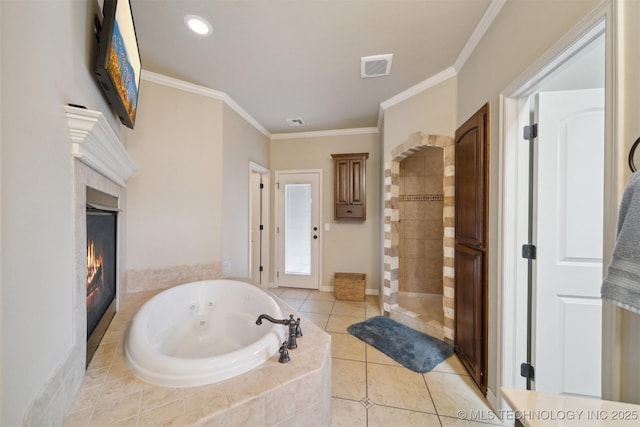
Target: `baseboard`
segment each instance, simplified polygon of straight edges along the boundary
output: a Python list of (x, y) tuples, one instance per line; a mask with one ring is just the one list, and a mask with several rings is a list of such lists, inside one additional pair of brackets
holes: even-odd
[[(369, 295), (378, 296), (379, 294), (379, 290), (377, 289), (366, 288), (365, 291), (365, 295)], [(321, 286), (319, 291), (326, 292), (334, 292), (334, 286)]]
[(498, 399), (497, 397), (491, 389), (487, 388), (487, 393), (486, 398), (492, 409), (499, 412), (502, 410), (501, 405), (499, 405)]

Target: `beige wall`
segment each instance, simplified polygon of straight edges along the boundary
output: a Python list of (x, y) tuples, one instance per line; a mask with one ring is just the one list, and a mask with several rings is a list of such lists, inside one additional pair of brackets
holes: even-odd
[(223, 102), (213, 98), (183, 91), (144, 80), (141, 84), (136, 130), (128, 133), (128, 150), (138, 169), (136, 173), (128, 182), (127, 195), (127, 232), (126, 236), (127, 270), (143, 270), (183, 265), (206, 264), (222, 261), (222, 184), (223, 172), (222, 151), (222, 124)]
[[(507, 86), (600, 2), (596, 0), (572, 1), (559, 1), (541, 0), (539, 1), (509, 1), (505, 5), (458, 75), (457, 126), (461, 125), (474, 113), (487, 102), (491, 103), (490, 125), (491, 129), (490, 144), (490, 199), (489, 278), (488, 349), (489, 353), (488, 380), (488, 387), (495, 395), (497, 383), (497, 344), (496, 337), (498, 329), (497, 318), (497, 256), (494, 243), (498, 241), (497, 213), (498, 209), (498, 170), (499, 94)], [(537, 31), (530, 26), (522, 24), (526, 22), (544, 22), (544, 31)]]
[[(356, 272), (367, 273), (367, 289), (378, 291), (380, 284), (380, 252), (381, 242), (380, 192), (379, 185), (381, 171), (378, 167), (380, 163), (380, 139), (378, 134), (361, 134), (345, 136), (334, 136), (294, 139), (271, 140), (270, 163), (273, 177), (278, 170), (306, 169), (323, 169), (322, 195), (323, 205), (322, 211), (323, 223), (330, 223), (330, 231), (323, 231), (323, 266), (321, 286), (333, 286), (333, 273), (338, 272)], [(366, 175), (367, 218), (364, 223), (335, 222), (333, 218), (333, 161), (330, 154), (341, 153), (359, 153), (368, 152)], [(273, 218), (276, 213), (272, 208)]]
[(222, 219), (223, 229), (223, 260), (229, 261), (230, 266), (229, 277), (248, 277), (249, 247), (249, 178), (250, 174), (249, 169), (250, 161), (269, 169), (269, 139), (249, 123), (231, 108), (225, 105), (223, 111), (223, 180), (224, 184), (223, 189)]
[[(120, 126), (103, 97), (92, 71), (95, 49), (93, 18), (98, 11), (96, 2), (68, 0), (54, 2), (28, 1), (0, 2), (2, 47), (1, 130), (2, 232), (1, 237), (2, 257), (1, 302), (2, 328), (0, 335), (2, 341), (1, 396), (0, 424), (4, 426), (22, 425), (25, 411), (58, 369), (66, 362), (73, 344), (72, 300), (73, 262), (73, 167), (68, 129), (63, 106), (69, 103), (79, 104), (103, 113), (115, 131), (120, 134)], [(56, 396), (60, 412), (64, 409), (64, 398)]]
[(455, 132), (456, 108), (457, 78), (453, 77), (410, 98), (384, 111), (384, 152), (386, 157), (394, 148), (408, 140), (410, 135), (417, 132), (434, 135), (453, 136)]

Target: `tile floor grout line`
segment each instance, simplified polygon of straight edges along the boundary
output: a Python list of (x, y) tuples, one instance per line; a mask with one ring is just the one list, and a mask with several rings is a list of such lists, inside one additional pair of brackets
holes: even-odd
[[(375, 406), (378, 406), (388, 408), (397, 409), (403, 411), (411, 412), (415, 412), (423, 414), (433, 415), (440, 416), (436, 413), (418, 409), (410, 409), (402, 407), (394, 406), (386, 404), (382, 404), (376, 403)], [(448, 417), (451, 418), (456, 419), (458, 418), (452, 417)]]
[(440, 423), (441, 427), (443, 427), (442, 420), (440, 419), (440, 415), (437, 408), (431, 392), (430, 389), (425, 373), (422, 373), (422, 377), (433, 406), (436, 414), (438, 418), (438, 422)]

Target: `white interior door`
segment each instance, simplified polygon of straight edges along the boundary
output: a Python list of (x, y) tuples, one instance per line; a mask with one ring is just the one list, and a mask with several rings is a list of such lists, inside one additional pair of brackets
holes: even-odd
[(268, 284), (270, 276), (269, 270), (270, 260), (270, 197), (269, 199), (270, 189), (269, 185), (270, 179), (270, 174), (269, 170), (260, 165), (253, 162), (249, 162), (249, 211), (248, 272), (252, 283), (264, 285)]
[(321, 205), (319, 187), (321, 180), (321, 171), (277, 171), (276, 175), (278, 204), (278, 222), (277, 226), (278, 260), (277, 280), (279, 286), (314, 289), (320, 289), (320, 243)]
[(250, 171), (250, 228), (249, 275), (252, 282), (256, 284), (261, 284), (262, 260), (262, 242), (263, 224), (261, 216), (262, 212), (262, 174), (255, 171)]
[(533, 362), (535, 369), (535, 389), (539, 391), (585, 395), (599, 397), (601, 392), (601, 303), (603, 214), (604, 148), (604, 91), (600, 89), (574, 91), (546, 92), (538, 94), (537, 111), (538, 120), (536, 217), (537, 257), (535, 275), (535, 318), (533, 334)]

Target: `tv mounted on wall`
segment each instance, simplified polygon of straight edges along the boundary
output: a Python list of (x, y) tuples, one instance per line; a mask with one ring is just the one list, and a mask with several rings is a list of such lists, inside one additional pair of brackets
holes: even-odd
[(128, 0), (104, 0), (102, 25), (98, 30), (98, 53), (95, 74), (109, 102), (124, 125), (133, 129), (135, 123), (141, 68), (140, 56), (130, 4)]

